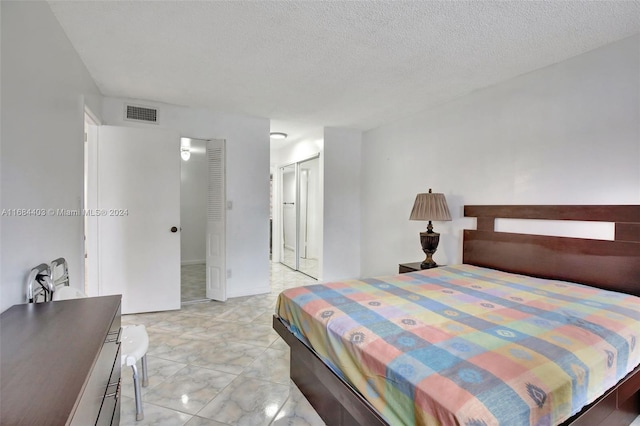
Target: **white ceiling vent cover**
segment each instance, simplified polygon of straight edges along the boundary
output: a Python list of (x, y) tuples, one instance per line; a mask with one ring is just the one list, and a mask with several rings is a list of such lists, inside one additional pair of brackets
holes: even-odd
[(125, 120), (142, 122), (156, 124), (158, 123), (158, 110), (154, 108), (138, 106), (136, 105), (125, 105)]

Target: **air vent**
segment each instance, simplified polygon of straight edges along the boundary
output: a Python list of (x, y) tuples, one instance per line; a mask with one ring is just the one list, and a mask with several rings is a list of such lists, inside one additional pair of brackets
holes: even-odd
[(158, 110), (153, 108), (144, 107), (132, 105), (126, 105), (125, 116), (125, 120), (140, 121), (150, 123), (157, 124), (157, 116)]

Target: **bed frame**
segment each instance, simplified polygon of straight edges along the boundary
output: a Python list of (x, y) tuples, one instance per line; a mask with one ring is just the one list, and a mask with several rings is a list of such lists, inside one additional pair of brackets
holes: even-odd
[[(477, 230), (464, 230), (463, 263), (533, 276), (588, 284), (592, 286), (640, 296), (640, 205), (577, 206), (573, 205), (503, 206), (464, 206), (464, 216), (477, 218)], [(278, 317), (274, 316), (273, 327), (291, 347), (290, 377), (328, 425), (388, 425), (365, 399), (347, 383), (331, 371), (313, 351), (291, 334)], [(577, 426), (589, 425), (628, 426), (640, 413), (640, 367), (638, 367), (596, 401), (562, 424)], [(614, 241), (497, 232), (494, 230), (495, 218), (591, 221), (616, 223)]]

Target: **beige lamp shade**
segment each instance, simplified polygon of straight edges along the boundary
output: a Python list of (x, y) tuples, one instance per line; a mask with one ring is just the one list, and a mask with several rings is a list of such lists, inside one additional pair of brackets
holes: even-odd
[(409, 220), (436, 221), (452, 221), (451, 217), (444, 194), (440, 193), (433, 193), (430, 188), (428, 193), (421, 193), (417, 195), (414, 204)]

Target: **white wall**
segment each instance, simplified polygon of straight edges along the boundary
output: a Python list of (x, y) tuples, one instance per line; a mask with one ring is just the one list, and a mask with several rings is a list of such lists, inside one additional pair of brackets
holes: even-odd
[(207, 193), (208, 171), (206, 153), (206, 140), (191, 139), (191, 155), (188, 161), (181, 160), (181, 207), (180, 211), (181, 217), (181, 264), (187, 264), (204, 263), (206, 255), (205, 249), (207, 209)]
[[(83, 138), (84, 106), (85, 102), (97, 116), (101, 116), (101, 94), (58, 23), (46, 2), (4, 2), (0, 3), (1, 17), (1, 152), (1, 209), (75, 209), (81, 206), (83, 191)], [(32, 266), (63, 256), (69, 261), (72, 286), (83, 288), (83, 217), (58, 217), (48, 214), (46, 216), (15, 217), (3, 215), (1, 219), (1, 251), (0, 310), (4, 310), (14, 304), (25, 302), (25, 278)]]
[(324, 213), (323, 246), (323, 280), (328, 281), (359, 277), (361, 273), (360, 263), (361, 251), (360, 245), (361, 227), (361, 159), (362, 133), (357, 130), (341, 128), (325, 128), (324, 135), (324, 202), (323, 209)]
[(431, 189), (446, 195), (454, 221), (434, 223), (434, 229), (442, 234), (440, 247), (433, 258), (440, 264), (461, 263), (462, 229), (475, 227), (475, 219), (462, 218), (463, 204), (640, 204), (640, 36), (635, 36), (471, 94), (453, 102), (404, 120), (365, 133), (363, 142), (362, 269), (364, 275), (376, 275), (397, 272), (397, 263), (423, 260), (418, 234), (427, 224), (408, 220), (415, 194)]
[[(0, 313), (5, 309), (5, 306), (10, 306), (12, 302), (6, 302), (7, 304), (3, 303), (2, 300), (3, 289), (1, 283), (5, 281), (0, 281)], [(2, 245), (0, 239), (0, 280), (4, 279), (3, 278), (2, 271)], [(0, 50), (0, 82), (2, 82), (2, 55)], [(2, 134), (0, 130), (0, 159), (2, 158)], [(4, 206), (2, 202), (2, 186), (0, 182), (0, 208)], [(0, 216), (0, 238), (4, 238), (4, 234), (2, 232), (2, 221)], [(0, 127), (1, 129), (2, 115), (2, 102), (0, 101)], [(0, 25), (2, 21), (2, 8), (0, 4)], [(0, 177), (2, 177), (2, 161), (0, 160), (0, 173)], [(0, 100), (2, 99), (2, 84), (0, 84)], [(2, 46), (2, 31), (0, 31), (0, 46)]]
[[(226, 139), (226, 165), (227, 201), (232, 202), (233, 208), (227, 212), (226, 258), (227, 268), (231, 270), (231, 278), (227, 278), (227, 297), (233, 297), (270, 292), (269, 281), (269, 136), (270, 123), (267, 119), (217, 113), (210, 110), (182, 107), (142, 100), (128, 100), (105, 97), (103, 105), (103, 124), (126, 126), (157, 126), (152, 124), (141, 124), (123, 120), (123, 110), (125, 101), (140, 105), (159, 108), (158, 120), (159, 126), (177, 130), (182, 136), (203, 139)], [(179, 155), (179, 141), (176, 141), (176, 155)]]

